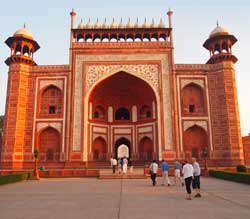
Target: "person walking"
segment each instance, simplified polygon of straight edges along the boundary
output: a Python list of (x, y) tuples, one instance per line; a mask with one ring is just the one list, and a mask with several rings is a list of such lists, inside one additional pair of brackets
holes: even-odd
[(112, 166), (113, 174), (115, 174), (117, 163), (117, 161), (114, 157), (112, 160)]
[(163, 158), (161, 166), (162, 174), (162, 184), (163, 186), (167, 183), (168, 186), (170, 186), (170, 181), (168, 176), (168, 172), (169, 168), (168, 164)]
[(122, 161), (122, 165), (123, 173), (126, 174), (127, 172), (128, 159), (125, 157), (123, 157)]
[(150, 164), (149, 170), (150, 168), (150, 172), (152, 183), (152, 185), (155, 186), (156, 184), (156, 179), (158, 168), (158, 163), (157, 165), (156, 160), (152, 160), (154, 161)]
[(118, 166), (117, 164), (118, 169), (118, 173), (121, 174), (122, 168), (122, 159), (120, 158), (118, 158)]
[(195, 190), (196, 194), (194, 197), (201, 197), (200, 190), (200, 172), (201, 174), (200, 166), (196, 159), (197, 158), (192, 158), (193, 164), (194, 174), (194, 178), (192, 184), (193, 189)]
[(188, 195), (186, 199), (188, 200), (192, 200), (191, 197), (191, 185), (193, 177), (194, 170), (192, 165), (186, 160), (183, 162), (185, 163), (183, 167), (183, 174), (185, 182), (186, 190)]
[(130, 167), (129, 172), (132, 173), (133, 171), (133, 163), (131, 157), (128, 161), (128, 166)]
[(184, 186), (184, 183), (182, 181), (180, 173), (181, 174), (180, 170), (181, 172), (181, 166), (180, 162), (176, 159), (174, 163), (174, 185), (177, 185), (177, 181), (178, 181), (180, 185)]

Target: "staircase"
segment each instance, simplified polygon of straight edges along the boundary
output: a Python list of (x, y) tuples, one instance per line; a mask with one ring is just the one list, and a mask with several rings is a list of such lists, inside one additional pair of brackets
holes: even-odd
[(146, 179), (147, 177), (148, 176), (144, 175), (144, 168), (139, 168), (141, 167), (137, 168), (133, 168), (133, 170), (131, 173), (128, 167), (128, 172), (125, 174), (121, 172), (119, 173), (116, 169), (116, 173), (114, 174), (113, 175), (112, 170), (111, 168), (107, 169), (100, 169), (100, 172), (99, 179), (107, 179), (105, 180), (112, 179)]

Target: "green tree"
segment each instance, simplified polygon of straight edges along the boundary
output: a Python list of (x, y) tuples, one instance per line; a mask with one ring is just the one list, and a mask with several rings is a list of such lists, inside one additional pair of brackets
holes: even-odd
[(0, 130), (4, 129), (3, 128), (3, 124), (4, 116), (0, 116)]

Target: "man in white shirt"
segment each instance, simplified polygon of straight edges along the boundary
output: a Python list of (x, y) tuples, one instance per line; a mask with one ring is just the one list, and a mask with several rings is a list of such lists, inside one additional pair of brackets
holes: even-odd
[(156, 160), (153, 160), (153, 161), (150, 166), (150, 168), (149, 166), (152, 181), (152, 185), (155, 186), (156, 184), (156, 179), (158, 168), (158, 163), (157, 165)]
[(189, 200), (191, 200), (191, 185), (193, 177), (194, 171), (193, 166), (186, 160), (183, 162), (185, 163), (182, 170), (184, 179), (185, 181), (186, 190), (188, 195), (186, 199)]
[(117, 161), (114, 157), (113, 159), (113, 155), (110, 160), (113, 173), (114, 175), (115, 173), (115, 172), (117, 164)]
[(194, 178), (192, 184), (193, 189), (196, 191), (196, 195), (193, 197), (201, 197), (200, 190), (200, 172), (201, 174), (200, 166), (196, 159), (197, 158), (192, 158), (193, 164), (194, 174)]

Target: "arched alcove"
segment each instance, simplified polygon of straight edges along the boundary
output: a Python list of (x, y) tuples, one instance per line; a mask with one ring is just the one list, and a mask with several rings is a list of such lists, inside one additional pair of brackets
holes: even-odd
[(38, 149), (39, 153), (44, 154), (45, 160), (56, 161), (58, 161), (60, 157), (59, 155), (61, 146), (60, 135), (60, 133), (55, 129), (51, 127), (47, 127), (41, 131), (38, 137)]
[(201, 155), (203, 149), (208, 147), (208, 137), (206, 131), (202, 128), (200, 126), (194, 125), (186, 130), (184, 133), (183, 138), (184, 151), (186, 155), (187, 156), (191, 157), (195, 157), (199, 158)]
[(142, 138), (139, 143), (139, 149), (138, 147), (139, 151), (140, 159), (142, 160), (146, 160), (148, 161), (153, 159), (153, 154), (154, 150), (153, 141), (148, 137), (146, 136)]
[(93, 142), (92, 146), (93, 160), (104, 160), (106, 159), (107, 147), (106, 141), (105, 141), (103, 137), (97, 137)]
[(205, 113), (205, 103), (204, 90), (198, 85), (194, 83), (191, 83), (187, 85), (181, 90), (181, 99), (182, 113), (185, 114), (190, 114)]
[(62, 114), (62, 106), (63, 102), (62, 98), (62, 94), (61, 90), (57, 87), (53, 85), (51, 85), (49, 86), (43, 90), (41, 92), (39, 103), (40, 106), (39, 113), (41, 117), (53, 116), (61, 116)]
[(129, 110), (123, 107), (122, 107), (118, 109), (117, 109), (115, 113), (115, 120), (130, 120), (130, 114)]

